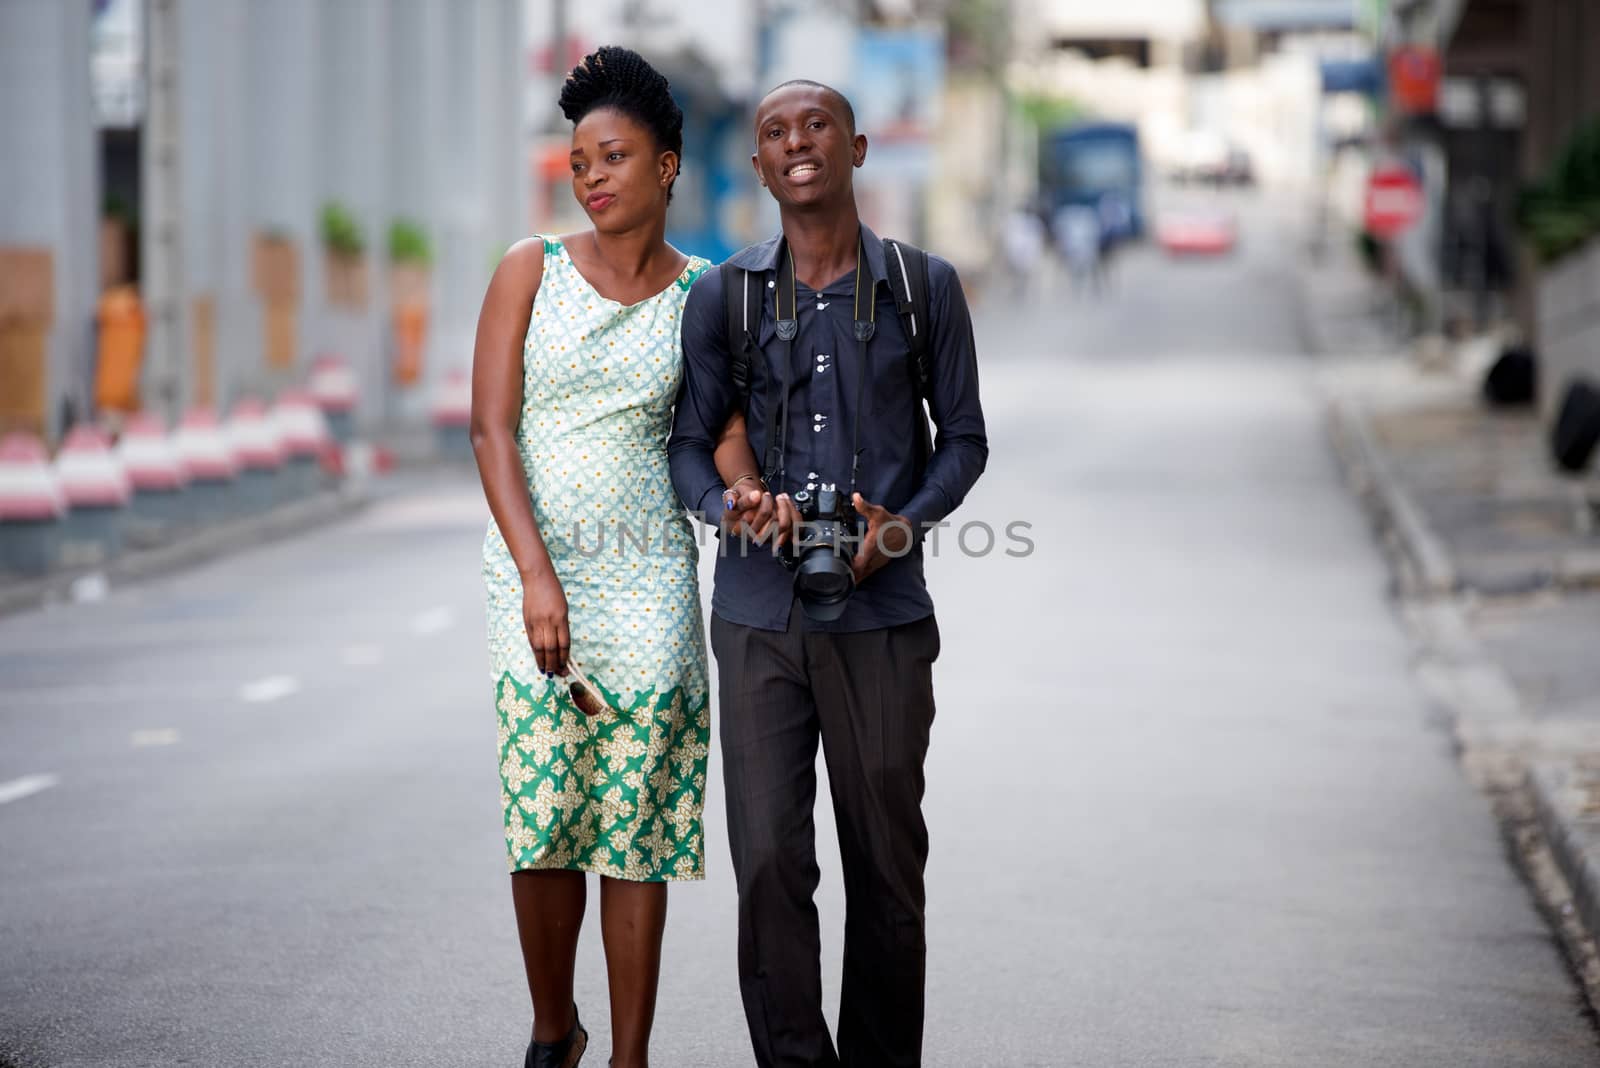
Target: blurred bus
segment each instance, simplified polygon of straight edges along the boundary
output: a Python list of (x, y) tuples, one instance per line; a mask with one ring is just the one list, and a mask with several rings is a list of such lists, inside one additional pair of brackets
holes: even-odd
[(1105, 122), (1079, 124), (1042, 135), (1040, 150), (1040, 197), (1047, 217), (1056, 218), (1065, 208), (1081, 205), (1094, 209), (1100, 218), (1103, 237), (1109, 243), (1143, 236), (1145, 224), (1142, 196), (1143, 171), (1137, 131), (1132, 124)]

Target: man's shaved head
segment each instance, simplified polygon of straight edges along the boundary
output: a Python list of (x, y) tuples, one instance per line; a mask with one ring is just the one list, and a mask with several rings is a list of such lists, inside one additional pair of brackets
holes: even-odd
[(804, 87), (822, 90), (832, 101), (839, 110), (851, 135), (856, 134), (856, 125), (853, 107), (847, 98), (838, 90), (828, 85), (807, 79), (791, 79), (772, 88), (765, 96), (763, 100), (784, 89), (792, 87)]

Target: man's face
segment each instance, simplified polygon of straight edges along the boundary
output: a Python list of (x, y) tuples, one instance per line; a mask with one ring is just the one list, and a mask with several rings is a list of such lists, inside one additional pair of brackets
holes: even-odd
[(833, 203), (852, 194), (852, 168), (861, 166), (866, 156), (867, 138), (851, 131), (834, 95), (825, 88), (798, 85), (781, 88), (768, 95), (759, 106), (756, 125), (757, 149), (751, 159), (758, 177), (781, 206), (808, 206)]

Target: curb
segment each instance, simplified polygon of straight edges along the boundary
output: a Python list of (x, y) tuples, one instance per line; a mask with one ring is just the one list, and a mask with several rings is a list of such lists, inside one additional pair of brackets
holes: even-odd
[[(1570, 736), (1532, 719), (1508, 673), (1484, 649), (1465, 618), (1463, 605), (1473, 589), (1462, 579), (1452, 555), (1391, 466), (1358, 399), (1340, 395), (1333, 383), (1319, 379), (1336, 461), (1375, 526), (1395, 571), (1404, 623), (1417, 651), (1413, 676), (1428, 702), (1443, 714), (1465, 778), (1495, 800), (1496, 817), (1512, 842), (1523, 841), (1507, 808), (1520, 794), (1524, 825), (1536, 826), (1544, 861), (1516, 848), (1512, 854), (1562, 947), (1591, 1011), (1600, 1011), (1600, 978), (1594, 939), (1600, 932), (1600, 745), (1593, 736)], [(1600, 586), (1600, 551), (1571, 551), (1548, 559), (1536, 588), (1579, 589)], [(1324, 352), (1311, 309), (1303, 271), (1296, 272), (1305, 340), (1314, 355)], [(1567, 886), (1552, 888), (1551, 868)]]
[[(1433, 532), (1423, 512), (1395, 475), (1374, 437), (1368, 418), (1356, 403), (1337, 394), (1332, 387), (1319, 379), (1319, 388), (1328, 412), (1335, 454), (1358, 497), (1368, 504), (1368, 512), (1381, 534), (1392, 531), (1404, 565), (1400, 570), (1413, 588), (1406, 591), (1441, 597), (1455, 593), (1461, 584), (1453, 560), (1441, 539)], [(1296, 329), (1311, 356), (1327, 355), (1326, 336), (1313, 310), (1314, 304), (1305, 267), (1299, 266), (1293, 271)]]
[(222, 522), (178, 536), (167, 545), (126, 551), (99, 568), (65, 570), (35, 579), (0, 580), (0, 616), (80, 599), (74, 592), (83, 581), (96, 585), (132, 582), (158, 577), (229, 554), (237, 550), (262, 545), (352, 516), (366, 507), (373, 499), (370, 493), (354, 490), (326, 490), (305, 499), (284, 504), (260, 515)]
[(1570, 886), (1579, 920), (1589, 932), (1600, 931), (1600, 764), (1582, 759), (1559, 763), (1539, 763), (1529, 770), (1527, 780), (1540, 827), (1560, 870)]
[(1328, 394), (1327, 399), (1335, 445), (1349, 482), (1354, 485), (1380, 531), (1392, 532), (1406, 563), (1405, 574), (1410, 580), (1410, 592), (1432, 597), (1449, 596), (1460, 588), (1460, 578), (1448, 550), (1429, 524), (1424, 513), (1398, 479), (1376, 441), (1365, 413), (1348, 400)]

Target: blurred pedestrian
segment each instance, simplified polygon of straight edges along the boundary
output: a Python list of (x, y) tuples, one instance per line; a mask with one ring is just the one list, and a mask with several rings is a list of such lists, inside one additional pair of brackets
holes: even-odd
[(1079, 291), (1088, 290), (1097, 294), (1103, 286), (1102, 263), (1102, 233), (1100, 217), (1095, 208), (1081, 204), (1069, 204), (1057, 211), (1053, 221), (1053, 236), (1058, 253), (1066, 268), (1073, 287)]
[[(711, 637), (719, 668), (719, 716), (730, 844), (738, 891), (740, 986), (757, 1065), (894, 1068), (921, 1065), (926, 961), (924, 872), (929, 842), (921, 806), (934, 703), (931, 674), (940, 639), (924, 577), (921, 536), (958, 506), (986, 466), (987, 450), (971, 321), (959, 279), (947, 261), (875, 235), (859, 221), (852, 172), (866, 161), (867, 143), (844, 96), (816, 82), (793, 81), (772, 90), (758, 106), (753, 165), (778, 206), (782, 233), (740, 252), (696, 282), (684, 314), (685, 385), (669, 444), (674, 482), (686, 507), (711, 521), (725, 513), (724, 548), (736, 527), (786, 546), (778, 553), (726, 551), (717, 559)], [(822, 1012), (814, 819), (818, 744), (828, 762), (848, 910), (837, 1046)], [(754, 452), (768, 461), (749, 487), (725, 486), (711, 460), (728, 411), (742, 413)], [(843, 528), (837, 549), (822, 540), (824, 515)], [(930, 445), (923, 409), (925, 399), (938, 427), (937, 445)], [(795, 525), (802, 504), (810, 531)], [(802, 556), (787, 539), (807, 538)]]
[[(600, 875), (600, 909), (611, 999), (613, 1066), (640, 1068), (648, 1063), (669, 881), (704, 878), (703, 806), (710, 714), (694, 535), (672, 493), (664, 442), (682, 371), (678, 329), (690, 286), (711, 264), (666, 244), (665, 219), (682, 152), (682, 115), (663, 76), (632, 51), (607, 46), (584, 58), (564, 82), (559, 105), (572, 124), (572, 191), (592, 222), (587, 232), (521, 241), (506, 254), (491, 280), (480, 317), (473, 369), (473, 442), (492, 519), (483, 550), (506, 837), (514, 906), (535, 1017), (524, 1068), (572, 1068), (589, 1043), (573, 1000), (575, 953), (587, 898), (586, 871)], [(743, 438), (732, 443), (737, 468), (755, 465)]]
[(1025, 300), (1030, 300), (1041, 290), (1041, 267), (1047, 244), (1046, 228), (1038, 213), (1025, 207), (1017, 207), (1007, 214), (1002, 237), (1002, 250), (1014, 292)]

